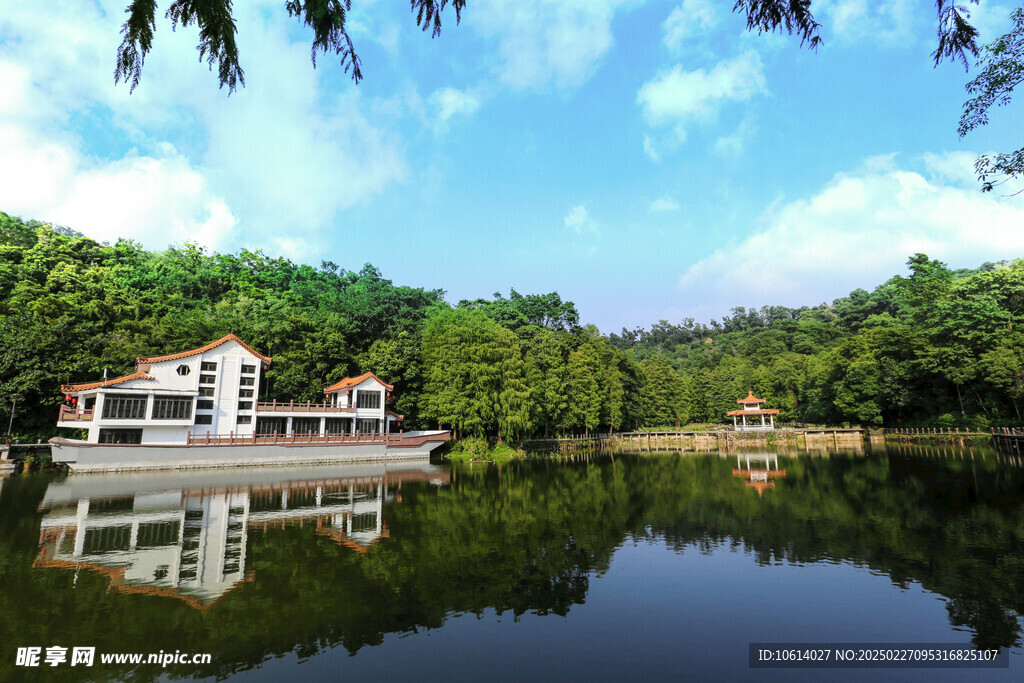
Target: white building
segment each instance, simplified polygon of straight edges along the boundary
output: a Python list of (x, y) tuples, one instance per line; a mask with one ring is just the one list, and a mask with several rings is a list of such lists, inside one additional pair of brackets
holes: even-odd
[(156, 357), (137, 359), (135, 373), (93, 382), (61, 386), (69, 404), (61, 407), (57, 426), (88, 429), (87, 444), (128, 444), (183, 445), (207, 435), (242, 437), (261, 435), (291, 437), (382, 434), (393, 431), (403, 417), (385, 409), (386, 399), (393, 388), (369, 372), (354, 378), (346, 378), (325, 389), (325, 403), (257, 402), (261, 377), (272, 359), (259, 353), (232, 333), (207, 345), (187, 351)]

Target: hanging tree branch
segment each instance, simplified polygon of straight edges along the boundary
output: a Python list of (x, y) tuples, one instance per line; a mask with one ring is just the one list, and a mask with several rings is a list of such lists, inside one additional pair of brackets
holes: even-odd
[[(173, 28), (195, 24), (199, 30), (198, 57), (212, 68), (216, 61), (220, 87), (227, 86), (230, 95), (239, 85), (244, 86), (244, 72), (240, 65), (235, 23), (232, 12), (232, 0), (174, 0), (165, 14)], [(352, 0), (286, 0), (285, 7), (290, 17), (295, 17), (312, 30), (311, 61), (315, 69), (317, 54), (333, 52), (356, 83), (362, 79), (361, 62), (345, 26)], [(155, 0), (132, 0), (124, 11), (129, 16), (122, 26), (122, 42), (118, 49), (114, 75), (116, 84), (124, 80), (133, 92), (139, 83), (145, 58), (152, 48), (157, 6)], [(441, 13), (449, 4), (454, 8), (458, 24), (467, 0), (410, 0), (411, 10), (416, 16), (416, 23), (426, 32), (430, 27), (433, 38), (441, 35)]]

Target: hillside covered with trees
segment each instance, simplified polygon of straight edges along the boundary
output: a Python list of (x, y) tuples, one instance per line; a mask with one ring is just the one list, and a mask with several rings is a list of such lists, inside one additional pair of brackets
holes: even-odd
[(459, 434), (510, 440), (545, 434), (680, 426), (692, 422), (719, 423), (749, 389), (781, 411), (781, 422), (986, 426), (1019, 421), (1024, 382), (1024, 261), (984, 265), (974, 271), (954, 271), (920, 253), (909, 258), (910, 274), (814, 308), (737, 308), (720, 321), (669, 323), (603, 336), (594, 326), (582, 325), (574, 305), (555, 293), (505, 296), (448, 304), (442, 291), (395, 285), (369, 263), (356, 273), (326, 261), (317, 268), (245, 250), (237, 254), (210, 253), (190, 243), (153, 253), (128, 240), (102, 245), (69, 229), (0, 214), (0, 415), (8, 418), (14, 398), (19, 399), (13, 432), (26, 439), (53, 436), (61, 384), (130, 372), (137, 358), (197, 347), (232, 332), (274, 359), (261, 390), (266, 399), (321, 400), (323, 387), (345, 376), (371, 370), (395, 385), (395, 410), (408, 416), (405, 427), (451, 427)]

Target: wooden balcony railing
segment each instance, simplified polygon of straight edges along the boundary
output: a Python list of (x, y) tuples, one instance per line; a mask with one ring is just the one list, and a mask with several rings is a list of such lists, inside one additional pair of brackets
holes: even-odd
[(275, 400), (270, 402), (257, 402), (256, 409), (256, 413), (294, 412), (317, 413), (355, 413), (355, 408), (336, 406), (326, 403), (298, 402), (293, 401), (285, 402), (279, 402)]
[(258, 445), (325, 444), (370, 445), (379, 444), (398, 446), (403, 444), (403, 435), (399, 433), (377, 434), (320, 434), (311, 432), (295, 434), (245, 435), (231, 434), (188, 434), (188, 446), (225, 445)]
[(93, 420), (95, 409), (92, 408), (79, 411), (75, 406), (60, 405), (59, 422), (90, 422)]

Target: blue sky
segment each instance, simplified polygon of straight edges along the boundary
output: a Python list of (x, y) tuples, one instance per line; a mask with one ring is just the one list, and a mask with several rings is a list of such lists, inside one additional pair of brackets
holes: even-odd
[[(190, 240), (224, 252), (250, 248), (316, 265), (327, 259), (354, 271), (369, 261), (396, 283), (445, 289), (451, 302), (515, 289), (522, 293), (558, 292), (605, 332), (691, 316), (704, 323), (736, 306), (816, 305), (903, 272), (907, 256), (920, 251), (959, 267), (1024, 256), (1024, 200), (979, 193), (971, 164), (978, 153), (1016, 150), (1024, 123), (1024, 102), (997, 110), (988, 126), (960, 141), (956, 129), (969, 76), (958, 64), (932, 65), (936, 23), (933, 3), (916, 0), (813, 0), (825, 43), (814, 53), (786, 34), (750, 34), (727, 0), (469, 0), (460, 26), (449, 9), (439, 39), (418, 30), (405, 2), (355, 0), (348, 20), (366, 79), (356, 86), (329, 55), (310, 66), (308, 33), (285, 13), (282, 0), (235, 2), (238, 38), (247, 85), (229, 97), (197, 56), (195, 27), (173, 31), (159, 8), (155, 43), (135, 93), (113, 83), (112, 72), (127, 0), (61, 0), (41, 10), (35, 3), (4, 3), (0, 25), (0, 211), (70, 226), (101, 241), (129, 237), (155, 250)], [(1012, 1), (970, 6), (984, 43), (1006, 31)]]

